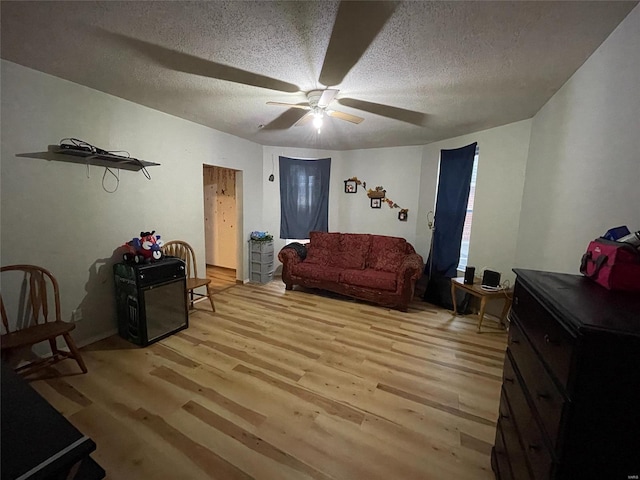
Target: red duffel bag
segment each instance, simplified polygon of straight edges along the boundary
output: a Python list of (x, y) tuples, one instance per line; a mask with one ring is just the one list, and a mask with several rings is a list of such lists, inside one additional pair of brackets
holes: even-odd
[(630, 244), (608, 240), (603, 238), (598, 238), (590, 243), (582, 258), (580, 270), (584, 275), (594, 280), (601, 285), (610, 290), (640, 291), (640, 251)]

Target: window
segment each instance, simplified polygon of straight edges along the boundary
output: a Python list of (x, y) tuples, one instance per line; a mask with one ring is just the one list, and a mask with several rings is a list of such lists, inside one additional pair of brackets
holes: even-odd
[(462, 240), (460, 250), (460, 260), (457, 269), (460, 271), (464, 271), (467, 265), (468, 259), (470, 240), (470, 236), (473, 213), (475, 191), (479, 153), (479, 148), (476, 146), (470, 188), (465, 219), (464, 223)]
[(279, 157), (280, 174), (281, 219), (280, 239), (308, 239), (310, 231), (328, 231), (328, 204), (331, 158), (323, 159), (308, 160)]

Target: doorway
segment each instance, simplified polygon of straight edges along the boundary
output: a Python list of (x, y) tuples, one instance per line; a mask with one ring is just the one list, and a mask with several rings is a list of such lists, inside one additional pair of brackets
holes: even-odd
[(205, 254), (208, 273), (217, 277), (235, 278), (238, 271), (238, 223), (239, 219), (238, 196), (236, 186), (239, 172), (233, 169), (204, 165), (203, 170), (204, 217), (205, 245)]

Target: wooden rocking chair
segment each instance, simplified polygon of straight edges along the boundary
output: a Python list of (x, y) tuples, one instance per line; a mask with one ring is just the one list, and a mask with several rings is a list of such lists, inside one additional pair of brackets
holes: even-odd
[[(3, 331), (0, 337), (0, 348), (4, 359), (13, 351), (34, 345), (44, 341), (48, 341), (52, 352), (51, 356), (41, 358), (18, 367), (15, 371), (22, 374), (27, 375), (40, 368), (44, 368), (67, 358), (72, 358), (77, 362), (83, 373), (87, 373), (87, 368), (70, 334), (76, 324), (61, 321), (59, 288), (57, 280), (48, 270), (37, 266), (29, 265), (13, 265), (0, 268), (1, 273), (12, 271), (22, 273), (22, 287), (19, 302), (22, 318), (18, 319), (13, 323), (9, 321), (5, 308), (5, 304), (0, 294), (0, 307), (2, 319)], [(69, 353), (58, 349), (56, 340), (59, 335), (63, 337), (69, 349)], [(48, 291), (53, 293), (53, 305), (49, 304)], [(54, 311), (51, 317), (49, 310), (50, 305), (54, 307)]]
[[(188, 300), (191, 309), (195, 303), (208, 299), (214, 313), (216, 311), (213, 299), (213, 291), (210, 284), (211, 280), (207, 278), (198, 278), (197, 268), (195, 256), (193, 249), (187, 242), (176, 240), (166, 242), (161, 248), (164, 255), (176, 257), (182, 259), (186, 264), (186, 280)], [(206, 288), (206, 294), (194, 291), (201, 288)]]

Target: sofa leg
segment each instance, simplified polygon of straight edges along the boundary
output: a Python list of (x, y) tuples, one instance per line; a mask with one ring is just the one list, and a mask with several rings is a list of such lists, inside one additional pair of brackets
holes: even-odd
[(291, 290), (293, 289), (293, 285), (289, 284), (285, 284), (285, 289), (287, 290)]

